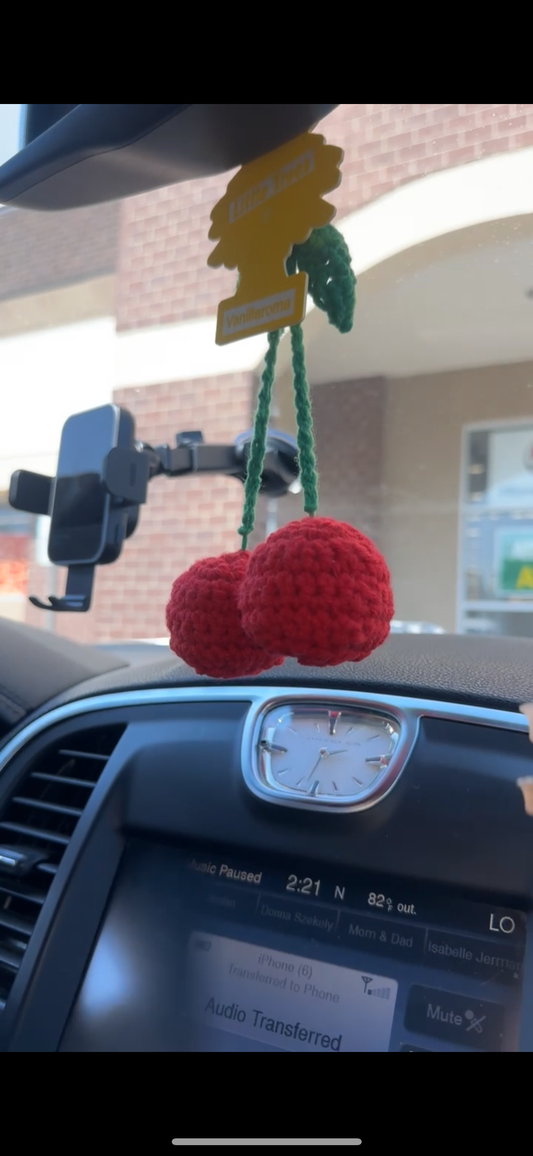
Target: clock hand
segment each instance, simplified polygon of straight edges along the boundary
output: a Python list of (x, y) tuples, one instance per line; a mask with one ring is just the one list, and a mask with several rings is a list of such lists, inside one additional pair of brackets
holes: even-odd
[(348, 753), (348, 748), (331, 752), (324, 748), (320, 752), (319, 757), (315, 765), (312, 769), (307, 779), (310, 779), (316, 771), (321, 762), (325, 759), (335, 754)]
[(327, 757), (328, 752), (324, 748), (320, 752), (319, 757), (316, 763), (313, 767), (308, 777), (309, 780), (316, 771), (318, 767), (325, 757)]

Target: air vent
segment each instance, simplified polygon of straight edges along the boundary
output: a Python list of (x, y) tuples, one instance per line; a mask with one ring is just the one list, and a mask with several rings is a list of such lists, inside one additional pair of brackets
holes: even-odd
[(5, 808), (0, 821), (0, 1010), (4, 1007), (54, 877), (79, 820), (104, 769), (125, 728), (121, 725), (76, 733), (60, 744), (54, 745), (36, 759)]

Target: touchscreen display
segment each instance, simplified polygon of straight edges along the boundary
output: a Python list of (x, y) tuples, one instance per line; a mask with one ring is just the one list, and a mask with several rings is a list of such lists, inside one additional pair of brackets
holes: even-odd
[(525, 947), (525, 914), (516, 910), (454, 898), (433, 889), (307, 865), (257, 862), (253, 857), (187, 852), (135, 841), (129, 846), (91, 959), (61, 1045), (62, 1051), (259, 1051), (356, 1052), (517, 1051), (522, 966)]

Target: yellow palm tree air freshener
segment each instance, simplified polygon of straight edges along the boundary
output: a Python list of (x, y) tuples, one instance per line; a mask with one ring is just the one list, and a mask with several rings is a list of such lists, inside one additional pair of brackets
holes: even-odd
[(240, 169), (230, 182), (224, 196), (212, 211), (209, 238), (219, 242), (207, 261), (210, 267), (238, 268), (239, 280), (235, 296), (221, 302), (218, 310), (216, 340), (219, 345), (300, 323), (304, 318), (308, 284), (308, 275), (303, 271), (287, 274), (286, 263), (294, 246), (307, 241), (313, 229), (327, 225), (335, 215), (335, 208), (321, 197), (337, 187), (342, 179), (339, 168), (344, 155), (340, 148), (326, 144), (321, 134), (308, 132)]

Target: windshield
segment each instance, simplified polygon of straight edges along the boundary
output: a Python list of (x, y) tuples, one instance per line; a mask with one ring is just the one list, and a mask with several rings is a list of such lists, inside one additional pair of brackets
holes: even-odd
[[(395, 597), (394, 631), (437, 631), (533, 638), (533, 105), (388, 105), (341, 105), (319, 126), (327, 141), (343, 148), (342, 183), (328, 198), (337, 208), (336, 224), (348, 242), (358, 279), (354, 331), (341, 337), (320, 310), (308, 308), (304, 333), (316, 431), (322, 514), (356, 525), (376, 543), (389, 564)], [(32, 607), (27, 597), (64, 593), (67, 571), (50, 563), (47, 550), (48, 519), (18, 513), (7, 504), (10, 476), (18, 468), (55, 475), (62, 425), (71, 414), (115, 402), (135, 415), (137, 437), (153, 445), (172, 444), (178, 431), (201, 431), (206, 443), (229, 444), (250, 427), (266, 342), (255, 337), (221, 348), (215, 344), (216, 306), (234, 291), (235, 273), (208, 267), (210, 213), (229, 181), (230, 174), (161, 189), (129, 200), (61, 213), (36, 213), (0, 207), (0, 615), (84, 642), (166, 638), (165, 608), (173, 580), (197, 559), (237, 549), (243, 497), (241, 480), (211, 475), (153, 479), (138, 526), (116, 563), (98, 568), (90, 613), (54, 614)], [(301, 496), (261, 497), (251, 546), (301, 513)], [(290, 357), (285, 337), (280, 347), (271, 425), (294, 435)], [(18, 106), (0, 106), (0, 162), (17, 150)]]

